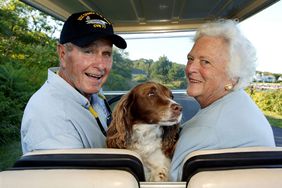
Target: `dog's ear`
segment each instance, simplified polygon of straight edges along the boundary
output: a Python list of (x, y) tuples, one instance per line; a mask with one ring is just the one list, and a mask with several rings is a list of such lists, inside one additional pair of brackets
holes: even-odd
[(162, 145), (162, 150), (167, 157), (172, 158), (175, 149), (175, 145), (178, 139), (179, 133), (179, 124), (175, 124), (177, 125), (169, 126), (162, 126), (163, 130)]
[(123, 96), (115, 107), (113, 111), (113, 118), (111, 123), (108, 129), (107, 134), (106, 143), (108, 148), (118, 148), (123, 149), (127, 148), (128, 140), (131, 134), (132, 130), (131, 114), (130, 113), (131, 106), (130, 93)]

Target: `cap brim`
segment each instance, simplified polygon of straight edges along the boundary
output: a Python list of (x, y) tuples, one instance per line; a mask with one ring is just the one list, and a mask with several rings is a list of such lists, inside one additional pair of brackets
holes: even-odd
[(74, 44), (80, 47), (84, 47), (90, 44), (96, 40), (100, 38), (106, 38), (112, 41), (113, 44), (117, 47), (121, 49), (125, 49), (127, 47), (127, 43), (126, 42), (123, 38), (118, 35), (114, 34), (99, 33), (95, 33), (95, 35), (90, 35), (71, 41)]

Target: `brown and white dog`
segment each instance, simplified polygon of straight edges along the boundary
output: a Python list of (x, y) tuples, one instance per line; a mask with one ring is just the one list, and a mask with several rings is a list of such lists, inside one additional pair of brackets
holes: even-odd
[(113, 119), (107, 132), (107, 148), (120, 148), (132, 150), (138, 153), (141, 157), (144, 164), (145, 175), (147, 181), (168, 181), (170, 164), (176, 141), (178, 132), (179, 123), (182, 117), (182, 107), (173, 100), (172, 92), (166, 87), (160, 84), (153, 82), (146, 82), (135, 87), (128, 93), (122, 97), (120, 101), (115, 108), (113, 112)]

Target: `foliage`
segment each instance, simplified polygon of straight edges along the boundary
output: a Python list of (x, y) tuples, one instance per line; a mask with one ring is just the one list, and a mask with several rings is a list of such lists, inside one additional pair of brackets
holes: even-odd
[(277, 127), (282, 128), (282, 116), (272, 112), (266, 111), (264, 113), (269, 122), (272, 126), (276, 126)]
[(172, 62), (168, 60), (169, 59), (165, 56), (161, 56), (152, 66), (152, 71), (151, 76), (157, 80), (158, 81), (162, 83), (168, 83), (169, 79), (168, 78), (168, 74), (172, 66)]
[(21, 148), (20, 141), (17, 140), (13, 141), (4, 145), (0, 145), (0, 171), (12, 167), (12, 166), (18, 158), (19, 159), (22, 154)]
[(261, 110), (265, 112), (271, 112), (280, 116), (282, 116), (282, 89), (264, 90), (257, 89), (253, 88), (247, 88), (246, 91), (252, 98)]
[(6, 142), (19, 136), (19, 127), (22, 114), (26, 101), (27, 101), (34, 89), (28, 82), (26, 78), (26, 72), (25, 68), (16, 68), (11, 64), (6, 64), (4, 65), (0, 65), (0, 112), (1, 113), (0, 120), (0, 144)]
[(259, 91), (254, 92), (252, 96), (253, 99), (259, 107), (261, 109), (264, 111), (271, 111), (276, 113), (280, 115), (282, 115), (282, 90), (280, 89), (281, 90), (269, 91), (263, 91), (257, 92)]
[(147, 76), (147, 78), (146, 79), (145, 75), (139, 74), (141, 75), (135, 75), (134, 80), (140, 82), (142, 82), (150, 80), (156, 81), (164, 84), (170, 88), (173, 89), (185, 89), (187, 85), (185, 74), (184, 69), (185, 71), (185, 65), (182, 65), (169, 61), (167, 57), (166, 56), (162, 56), (155, 62), (149, 58), (149, 60), (145, 59), (140, 59), (133, 62), (132, 63), (134, 68), (138, 70), (141, 70), (145, 72)]
[(140, 74), (135, 76), (134, 76), (133, 80), (139, 83), (141, 83), (145, 82), (149, 80), (145, 75)]
[(185, 73), (185, 65), (182, 65), (174, 63), (175, 64), (172, 64), (171, 68), (168, 73), (168, 78), (169, 80), (173, 80), (177, 78), (178, 79), (182, 81), (185, 81), (186, 80)]
[(48, 23), (42, 21), (47, 17), (37, 14), (40, 16), (32, 16), (36, 20), (42, 20), (40, 26), (33, 25), (33, 28), (30, 28), (29, 20), (30, 16), (36, 11), (22, 3), (18, 1), (13, 0), (0, 3), (1, 8), (0, 11), (0, 69), (0, 110), (1, 114), (0, 119), (0, 144), (6, 143), (11, 140), (19, 138), (19, 131), (22, 114), (26, 103), (29, 98), (44, 81), (46, 77), (46, 68), (57, 64), (57, 58), (55, 50), (56, 40), (51, 38), (45, 33), (39, 31), (38, 27), (42, 28), (44, 24), (47, 26), (42, 29), (46, 32), (51, 27), (47, 27)]
[(109, 77), (106, 83), (103, 87), (103, 88), (105, 91), (110, 90), (120, 90), (118, 91), (125, 90), (129, 90), (132, 86), (131, 82), (132, 78), (131, 71), (132, 73), (131, 62), (131, 61), (125, 57), (125, 54), (122, 54), (121, 51), (117, 51), (116, 48), (113, 52), (113, 66)]
[(136, 61), (133, 62), (134, 66), (133, 64), (134, 68), (142, 70), (147, 74), (147, 80), (150, 80), (151, 78), (152, 70), (152, 66), (154, 62), (152, 59), (146, 60), (148, 59), (143, 59), (143, 58)]

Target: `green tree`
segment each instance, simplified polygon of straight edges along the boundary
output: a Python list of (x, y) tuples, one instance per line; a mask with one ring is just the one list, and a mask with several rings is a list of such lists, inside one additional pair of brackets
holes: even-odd
[(111, 72), (109, 77), (106, 83), (103, 88), (105, 89), (103, 90), (119, 90), (119, 91), (124, 90), (128, 90), (134, 85), (131, 83), (132, 77), (132, 73), (131, 75), (132, 69), (132, 61), (127, 58), (125, 53), (124, 55), (121, 50), (114, 49), (113, 52), (113, 64)]
[(22, 115), (23, 110), (26, 102), (30, 96), (31, 92), (33, 92), (33, 87), (28, 82), (25, 78), (25, 69), (23, 68), (16, 69), (11, 65), (8, 64), (4, 65), (0, 65), (0, 115), (1, 113), (0, 120), (0, 144), (6, 143), (12, 139), (18, 138), (19, 134), (19, 127)]
[(151, 72), (152, 68), (152, 66), (154, 62), (152, 59), (148, 59), (150, 60), (146, 60), (144, 61), (145, 67), (145, 71), (147, 74), (149, 81), (151, 78), (152, 70)]
[[(55, 48), (56, 44), (56, 40), (48, 36), (47, 33), (53, 27), (46, 27), (41, 30), (37, 28), (49, 25), (46, 20), (44, 23), (46, 17), (34, 10), (30, 7), (16, 0), (0, 1), (0, 89), (0, 110), (1, 114), (0, 121), (0, 144), (8, 142), (12, 139), (19, 138), (19, 130), (23, 111), (29, 97), (39, 88), (46, 78), (46, 73), (47, 67), (57, 65), (58, 62)], [(33, 25), (30, 21), (30, 17), (32, 14), (35, 19), (41, 20), (41, 25)]]
[(152, 71), (151, 73), (152, 79), (156, 79), (156, 80), (164, 83), (168, 83), (169, 80), (168, 75), (169, 72), (172, 66), (172, 62), (168, 60), (169, 59), (165, 56), (161, 56), (152, 66)]
[(170, 70), (169, 69), (168, 78), (170, 81), (179, 80), (185, 80), (185, 65), (181, 65), (179, 64), (173, 63)]
[(146, 59), (142, 58), (142, 59), (137, 60), (133, 62), (133, 67), (137, 69), (143, 70), (147, 75), (148, 78), (146, 79), (150, 80), (151, 78), (152, 70), (152, 66), (154, 62), (152, 59)]

